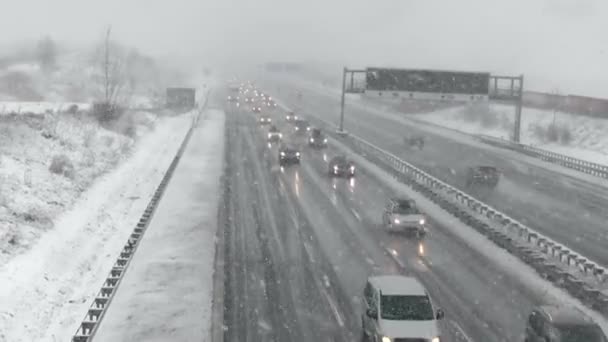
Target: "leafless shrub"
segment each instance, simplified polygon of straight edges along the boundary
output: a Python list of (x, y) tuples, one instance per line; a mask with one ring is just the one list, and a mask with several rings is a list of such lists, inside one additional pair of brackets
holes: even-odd
[(74, 165), (66, 155), (57, 155), (52, 158), (51, 164), (49, 168), (50, 172), (57, 174), (62, 175), (68, 178), (73, 179), (75, 176), (75, 172)]

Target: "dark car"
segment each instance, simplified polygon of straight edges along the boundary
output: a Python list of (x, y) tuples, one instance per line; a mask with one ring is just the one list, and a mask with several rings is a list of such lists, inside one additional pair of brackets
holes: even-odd
[(466, 187), (468, 187), (476, 185), (487, 186), (492, 188), (496, 187), (499, 181), (501, 173), (496, 167), (492, 166), (478, 166), (474, 167), (470, 167), (467, 171)]
[(525, 335), (525, 342), (576, 342), (580, 341), (591, 342), (608, 342), (607, 338), (600, 327), (589, 317), (581, 311), (574, 307), (546, 305), (534, 308), (528, 318)]
[(245, 103), (251, 104), (254, 103), (254, 97), (252, 96), (248, 96), (246, 97), (245, 98)]
[(298, 134), (304, 134), (309, 131), (311, 130), (311, 128), (307, 120), (297, 119), (294, 121), (294, 129), (297, 135)]
[(355, 177), (355, 166), (353, 162), (348, 160), (345, 156), (337, 156), (332, 158), (328, 164), (328, 171), (330, 176), (345, 177)]
[(261, 113), (262, 109), (260, 106), (254, 105), (252, 108), (252, 112), (258, 114), (256, 113)]
[(228, 95), (227, 100), (229, 102), (237, 102), (239, 101), (239, 97), (234, 95)]
[(404, 140), (405, 145), (410, 148), (417, 148), (421, 151), (424, 147), (425, 140), (424, 136), (412, 135), (414, 136), (405, 137)]
[(320, 129), (316, 128), (315, 128), (311, 130), (310, 135), (308, 141), (309, 146), (313, 147), (314, 148), (322, 148), (327, 147), (327, 138)]
[(277, 106), (276, 102), (272, 100), (267, 100), (266, 102), (266, 106), (272, 108), (276, 108)]
[(295, 164), (299, 164), (300, 162), (300, 151), (296, 148), (292, 146), (286, 145), (284, 145), (280, 147), (279, 152), (279, 163), (281, 166)]
[(288, 122), (293, 122), (298, 119), (294, 112), (290, 111), (288, 112), (287, 113), (285, 119)]
[(277, 142), (281, 140), (282, 138), (282, 134), (276, 126), (273, 125), (269, 128), (267, 137), (269, 142)]

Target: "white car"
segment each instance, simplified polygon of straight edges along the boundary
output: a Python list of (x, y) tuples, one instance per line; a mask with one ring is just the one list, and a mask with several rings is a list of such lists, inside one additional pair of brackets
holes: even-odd
[(370, 276), (364, 289), (363, 302), (362, 329), (363, 341), (393, 342), (398, 341), (418, 341), (441, 342), (441, 337), (438, 321), (445, 317), (442, 309), (435, 309), (429, 295), (424, 287), (416, 278), (397, 275)]

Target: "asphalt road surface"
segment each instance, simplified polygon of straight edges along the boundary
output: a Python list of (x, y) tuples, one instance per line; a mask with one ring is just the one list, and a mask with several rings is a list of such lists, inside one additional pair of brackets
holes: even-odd
[(266, 143), (267, 127), (258, 125), (255, 115), (246, 106), (237, 108), (229, 103), (225, 105), (229, 127), (231, 174), (231, 224), (227, 231), (225, 311), (225, 341), (357, 341), (361, 334), (361, 313), (360, 298), (367, 277), (374, 274), (397, 273), (415, 275), (424, 283), (437, 305), (445, 310), (446, 316), (440, 324), (444, 341), (510, 341), (521, 340), (527, 316), (532, 306), (543, 302), (542, 295), (525, 287), (516, 279), (511, 279), (449, 232), (430, 217), (430, 234), (422, 241), (384, 231), (380, 225), (381, 210), (385, 202), (396, 193), (373, 176), (359, 169), (354, 179), (335, 179), (328, 176), (327, 160), (340, 152), (332, 146), (320, 151), (307, 147), (305, 137), (295, 135), (291, 126), (283, 120), (285, 113), (278, 109), (270, 110), (274, 122), (282, 131), (285, 139), (301, 147), (302, 164), (283, 168), (278, 167), (278, 147)]

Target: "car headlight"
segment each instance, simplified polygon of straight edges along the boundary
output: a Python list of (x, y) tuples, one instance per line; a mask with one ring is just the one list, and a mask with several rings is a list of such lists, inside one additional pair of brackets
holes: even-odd
[[(392, 339), (390, 337), (384, 336), (382, 338), (382, 342), (392, 342)], [(434, 340), (433, 342), (435, 342)]]
[(328, 143), (326, 142), (328, 141), (326, 137), (323, 141), (324, 143)]
[(354, 172), (355, 170), (355, 166), (351, 166), (350, 168), (351, 172)]
[(394, 218), (394, 223), (396, 224), (400, 224), (400, 220), (396, 218), (395, 220)]
[(268, 138), (271, 138), (272, 134), (270, 133), (268, 133)]
[(300, 157), (300, 152), (296, 152), (295, 156), (296, 154), (296, 157)]
[(309, 127), (307, 127), (307, 131), (310, 131), (311, 128)]
[(296, 126), (295, 129), (296, 131), (299, 130), (299, 127)]
[(336, 165), (333, 166), (334, 171), (338, 171), (339, 169), (340, 168)]
[(313, 143), (314, 141), (313, 137), (312, 139), (311, 137), (310, 142)]
[(422, 225), (426, 224), (425, 223), (425, 219), (423, 218), (422, 218), (419, 220), (419, 224)]
[(432, 338), (431, 342), (440, 342), (440, 338), (439, 337), (436, 337)]
[(285, 152), (280, 152), (280, 154), (283, 158), (285, 156)]
[(281, 139), (283, 135), (282, 134), (282, 133), (280, 133), (278, 134)]

